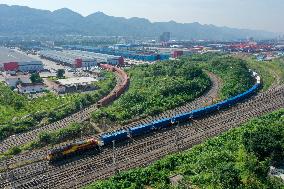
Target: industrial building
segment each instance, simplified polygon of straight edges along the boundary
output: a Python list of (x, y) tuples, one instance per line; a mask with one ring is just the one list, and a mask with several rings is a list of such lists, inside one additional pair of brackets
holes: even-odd
[(89, 68), (97, 65), (97, 63), (96, 59), (93, 59), (81, 56), (82, 55), (76, 55), (69, 53), (66, 51), (44, 50), (46, 51), (40, 51), (39, 54), (41, 57), (46, 59), (67, 65), (73, 68)]
[(74, 68), (90, 68), (97, 65), (97, 63), (107, 63), (112, 65), (116, 65), (123, 64), (124, 60), (121, 56), (116, 56), (98, 53), (93, 53), (84, 51), (74, 50), (54, 51), (56, 50), (48, 50), (46, 51), (41, 51), (39, 54), (41, 57), (47, 59), (67, 65)]
[(31, 72), (37, 72), (43, 70), (43, 64), (42, 62), (31, 58), (25, 55), (10, 49), (2, 47), (0, 47), (0, 70), (5, 71), (12, 71)]
[(20, 83), (32, 83), (30, 79), (30, 75), (15, 75), (5, 74), (4, 77), (5, 83), (10, 87), (14, 87), (14, 88)]
[(18, 85), (17, 84), (17, 88), (19, 92), (19, 93), (24, 94), (29, 94), (40, 93), (42, 92), (46, 89), (43, 83), (22, 83)]
[(88, 58), (94, 59), (99, 63), (106, 63), (112, 65), (120, 65), (124, 63), (124, 61), (123, 57), (119, 56), (105, 54), (89, 52), (85, 51), (75, 50), (70, 50), (68, 51), (64, 51), (67, 53), (76, 56), (80, 56)]
[(55, 82), (56, 84), (55, 86), (54, 84), (53, 90), (54, 90), (59, 93), (68, 93), (77, 92), (79, 91), (84, 92), (88, 91), (95, 90), (97, 89), (95, 85), (93, 85), (93, 83), (99, 81), (91, 77), (75, 77), (77, 78), (60, 79)]

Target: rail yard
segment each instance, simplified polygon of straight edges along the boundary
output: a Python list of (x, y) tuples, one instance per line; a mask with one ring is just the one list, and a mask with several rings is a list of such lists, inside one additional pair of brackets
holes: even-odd
[[(94, 180), (106, 178), (112, 175), (116, 172), (139, 166), (145, 166), (154, 161), (168, 154), (189, 148), (194, 145), (200, 143), (210, 137), (215, 136), (240, 124), (245, 122), (250, 119), (284, 107), (284, 86), (276, 86), (265, 92), (259, 94), (244, 102), (233, 107), (193, 121), (164, 131), (158, 131), (143, 137), (139, 137), (129, 141), (118, 143), (113, 146), (105, 147), (98, 151), (88, 152), (78, 158), (67, 159), (57, 164), (51, 164), (45, 159), (47, 154), (47, 149), (36, 150), (22, 154), (1, 162), (1, 167), (5, 167), (0, 175), (2, 180), (0, 187), (25, 188), (77, 188), (90, 183)], [(160, 115), (137, 121), (128, 125), (127, 127), (144, 123), (148, 123), (159, 118), (171, 117), (180, 113), (204, 106), (204, 102), (208, 101), (217, 96), (220, 83), (220, 80), (214, 74), (209, 74), (213, 84), (212, 87), (206, 94), (195, 101), (184, 106), (164, 113)], [(75, 119), (76, 121), (81, 120), (88, 119), (90, 108), (96, 108), (95, 105), (86, 109), (71, 116), (71, 117), (59, 122), (52, 127), (48, 126), (42, 129), (56, 129), (59, 127), (64, 127), (64, 123)], [(20, 142), (18, 145), (33, 140), (35, 130), (31, 132), (16, 136)], [(10, 138), (2, 143), (1, 150), (4, 151), (17, 144)]]
[[(197, 144), (209, 137), (214, 136), (229, 129), (237, 126), (253, 117), (259, 116), (271, 111), (276, 110), (284, 106), (283, 90), (283, 86), (279, 86), (264, 93), (259, 94), (246, 102), (238, 105), (233, 108), (194, 122), (190, 127), (184, 126), (175, 128), (166, 132), (159, 132), (142, 139), (137, 139), (130, 143), (118, 144), (114, 150), (110, 148), (104, 149), (102, 153), (98, 154), (89, 154), (81, 159), (68, 162), (68, 160), (61, 165), (49, 165), (48, 161), (42, 161), (18, 168), (12, 169), (4, 173), (1, 173), (1, 177), (4, 179), (1, 186), (11, 186), (15, 188), (33, 187), (38, 188), (52, 188), (56, 187), (61, 188), (71, 187), (75, 188), (91, 182), (95, 179), (101, 179), (112, 175), (118, 170), (124, 170), (133, 167), (140, 166), (144, 166), (165, 155), (179, 150), (189, 148), (195, 144)], [(7, 162), (8, 167), (14, 162)], [(42, 158), (46, 155), (43, 151)], [(14, 180), (8, 180), (12, 178)]]

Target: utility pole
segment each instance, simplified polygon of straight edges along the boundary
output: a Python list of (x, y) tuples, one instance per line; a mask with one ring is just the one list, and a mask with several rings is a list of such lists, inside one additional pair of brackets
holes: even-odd
[[(9, 171), (10, 171), (9, 167), (8, 158), (5, 160), (6, 172), (6, 180), (8, 184), (9, 182), (10, 187), (13, 188), (12, 182), (12, 178), (11, 180), (10, 177)], [(10, 183), (9, 181), (10, 179)]]
[(176, 141), (176, 147), (178, 153), (179, 151), (179, 131), (178, 133), (179, 125), (179, 121), (176, 128), (176, 133), (175, 131), (176, 135), (175, 139)]
[(116, 161), (115, 148), (115, 140), (112, 141), (113, 145), (113, 163), (114, 169), (116, 172)]

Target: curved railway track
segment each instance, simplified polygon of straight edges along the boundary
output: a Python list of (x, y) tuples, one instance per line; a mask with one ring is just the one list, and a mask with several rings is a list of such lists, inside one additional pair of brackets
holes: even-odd
[[(94, 104), (77, 112), (63, 119), (47, 125), (33, 130), (28, 132), (12, 136), (0, 142), (0, 153), (2, 153), (11, 148), (17, 146), (19, 146), (32, 141), (36, 139), (40, 132), (47, 132), (57, 130), (68, 126), (70, 123), (75, 122), (82, 122), (88, 120), (90, 117), (91, 113), (97, 109), (96, 104)], [(118, 75), (115, 71), (117, 77), (116, 78), (117, 82), (115, 88), (109, 93), (112, 93), (117, 90), (117, 88), (121, 87), (121, 83), (123, 83), (123, 81), (119, 74)]]
[(219, 134), (232, 128), (236, 127), (240, 124), (245, 122), (252, 118), (260, 116), (264, 114), (284, 107), (284, 86), (280, 86), (265, 92), (257, 95), (248, 100), (229, 109), (218, 112), (202, 119), (196, 120), (191, 124), (187, 124), (167, 130), (162, 131), (136, 139), (132, 141), (117, 144), (116, 149), (113, 151), (111, 147), (105, 148), (100, 153), (96, 154), (90, 153), (85, 155), (78, 159), (69, 159), (61, 165), (49, 165), (47, 161), (41, 161), (7, 171), (0, 174), (0, 188), (10, 187), (15, 188), (77, 188), (93, 182), (95, 180), (106, 178), (112, 175), (118, 170), (126, 170), (130, 168), (141, 166), (145, 166), (154, 161), (170, 153), (176, 152), (182, 149), (187, 149), (196, 144), (200, 143), (208, 138)]
[(180, 107), (175, 108), (171, 110), (166, 111), (160, 114), (153, 116), (149, 116), (146, 118), (135, 121), (125, 126), (126, 127), (130, 127), (141, 124), (153, 122), (155, 120), (157, 120), (163, 118), (169, 118), (181, 113), (188, 112), (194, 109), (197, 109), (205, 106), (209, 104), (212, 104), (212, 101), (218, 98), (218, 95), (219, 89), (221, 85), (221, 79), (216, 76), (215, 74), (208, 72), (207, 73), (210, 78), (212, 82), (212, 84), (211, 89), (206, 92), (205, 94), (191, 102), (187, 103), (184, 105)]
[[(218, 92), (221, 84), (221, 80), (215, 75), (211, 73), (208, 73), (209, 76), (212, 82), (212, 85), (210, 89), (204, 95), (185, 105), (165, 112), (156, 116), (151, 117), (137, 121), (126, 126), (124, 127), (130, 127), (134, 125), (136, 125), (147, 122), (151, 122), (151, 120), (157, 119), (163, 117), (170, 117), (177, 114), (178, 113), (189, 111), (194, 109), (203, 107), (205, 103), (209, 103), (211, 99), (216, 99), (218, 96)], [(39, 160), (46, 155), (46, 150), (40, 149), (42, 150), (35, 150), (31, 152), (28, 152), (18, 155), (8, 161), (16, 162), (23, 161), (28, 162), (37, 161)], [(0, 165), (5, 164), (5, 160), (4, 162), (0, 162)]]

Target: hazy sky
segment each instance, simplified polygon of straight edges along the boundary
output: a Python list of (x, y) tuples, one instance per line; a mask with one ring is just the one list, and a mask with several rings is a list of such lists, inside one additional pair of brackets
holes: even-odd
[(0, 0), (0, 4), (19, 5), (24, 5), (35, 8), (54, 10), (65, 7), (73, 10), (85, 16), (98, 11), (101, 11), (109, 15), (127, 17), (141, 17), (150, 19), (152, 21), (168, 21), (172, 20), (185, 23), (195, 22), (199, 22), (203, 24), (212, 24), (220, 26), (227, 26), (240, 28), (257, 29), (261, 29), (271, 31), (284, 33), (284, 0)]

